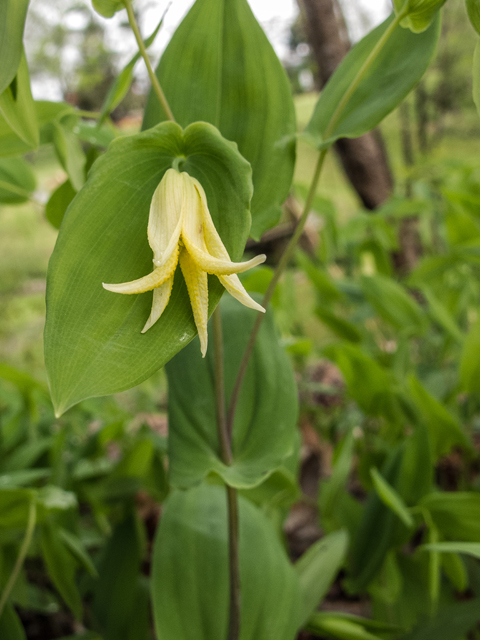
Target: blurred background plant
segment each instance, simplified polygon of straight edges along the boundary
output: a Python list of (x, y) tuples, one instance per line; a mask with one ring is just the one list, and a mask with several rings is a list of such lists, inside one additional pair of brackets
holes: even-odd
[[(480, 126), (471, 95), (471, 63), (476, 37), (459, 2), (445, 4), (439, 54), (418, 87), (372, 136), (385, 179), (382, 189), (364, 148), (337, 148), (339, 161), (329, 156), (312, 215), (295, 258), (274, 296), (273, 308), (282, 343), (294, 365), (300, 397), (299, 446), (292, 458), (264, 484), (245, 493), (275, 526), (297, 570), (308, 608), (301, 637), (365, 640), (402, 638), (451, 640), (480, 637), (480, 392), (478, 354), (480, 343), (480, 163), (477, 152)], [(26, 38), (33, 85), (55, 83), (56, 96), (83, 111), (106, 112), (100, 128), (67, 110), (60, 121), (64, 131), (80, 135), (80, 151), (62, 154), (57, 140), (26, 156), (21, 183), (29, 198), (0, 192), (0, 363), (0, 584), (11, 600), (1, 601), (0, 638), (141, 640), (153, 637), (149, 600), (152, 543), (168, 490), (167, 381), (162, 371), (132, 390), (112, 397), (85, 401), (56, 420), (48, 396), (42, 351), (46, 265), (64, 212), (87, 168), (113, 137), (138, 130), (146, 95), (145, 77), (133, 63), (116, 90), (113, 82), (135, 52), (112, 49), (105, 24), (85, 3), (36, 0), (31, 6)], [(303, 23), (311, 4), (304, 0), (297, 18), (285, 30), (284, 61), (294, 88), (299, 130), (304, 129), (327, 77), (314, 60), (326, 41), (314, 43)], [(299, 140), (294, 189), (285, 206), (281, 223), (248, 248), (266, 250), (273, 265), (291, 232), (313, 171), (313, 150)], [(346, 22), (334, 1), (338, 36), (345, 44), (370, 28), (347, 0), (343, 0)], [(248, 291), (263, 293), (272, 275), (268, 266), (242, 277)], [(351, 162), (368, 165), (375, 188), (366, 194), (364, 173), (360, 180), (348, 168)], [(0, 160), (0, 172), (13, 172), (10, 161)], [(23, 567), (14, 564), (24, 549), (27, 555)], [(26, 630), (20, 631), (12, 602)], [(154, 31), (158, 20), (146, 27), (146, 36)]]

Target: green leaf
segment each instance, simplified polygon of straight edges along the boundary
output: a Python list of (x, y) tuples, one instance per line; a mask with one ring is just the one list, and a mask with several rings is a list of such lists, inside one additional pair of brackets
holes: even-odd
[(93, 609), (100, 626), (104, 640), (125, 640), (129, 619), (136, 614), (134, 609), (138, 587), (138, 580), (140, 572), (141, 548), (136, 524), (134, 516), (130, 516), (116, 527), (104, 551), (99, 568), (99, 578), (95, 586)]
[(125, 6), (122, 0), (92, 0), (92, 4), (94, 9), (102, 16), (107, 18), (111, 18), (117, 12), (125, 8)]
[(360, 281), (362, 289), (366, 298), (381, 318), (390, 324), (399, 331), (412, 335), (422, 335), (427, 329), (427, 319), (423, 310), (416, 302), (404, 289), (400, 284), (385, 276), (376, 275), (374, 276), (362, 276)]
[(353, 343), (357, 343), (361, 342), (362, 338), (361, 334), (357, 328), (353, 324), (337, 315), (328, 309), (319, 306), (315, 309), (315, 313), (320, 320), (336, 335), (340, 338)]
[(420, 503), (420, 506), (428, 510), (436, 526), (444, 537), (454, 540), (463, 540), (477, 543), (480, 539), (480, 494), (472, 492), (461, 492), (451, 493), (440, 492), (428, 494)]
[(471, 328), (466, 338), (464, 343), (460, 361), (460, 379), (462, 389), (470, 393), (480, 393), (480, 318)]
[(470, 448), (470, 445), (458, 422), (441, 403), (431, 396), (415, 377), (412, 374), (409, 378), (409, 385), (411, 397), (417, 407), (424, 422), (428, 430), (433, 456), (435, 461), (442, 456), (447, 454), (454, 446), (460, 446)]
[(406, 15), (401, 22), (402, 26), (409, 29), (414, 33), (420, 33), (426, 30), (432, 22), (436, 14), (447, 0), (394, 0), (394, 6), (396, 13)]
[(8, 87), (0, 95), (0, 113), (6, 121), (11, 129), (27, 144), (29, 149), (36, 149), (39, 144), (39, 133), (34, 101), (31, 93), (29, 71), (24, 53), (20, 61), (16, 75)]
[(422, 287), (422, 292), (428, 302), (430, 315), (433, 321), (439, 325), (457, 342), (461, 344), (463, 343), (464, 337), (454, 318), (447, 309), (428, 287)]
[(396, 514), (408, 528), (413, 528), (414, 524), (413, 518), (401, 497), (397, 492), (383, 477), (376, 468), (371, 468), (370, 473), (375, 489), (382, 502)]
[(60, 537), (65, 544), (65, 545), (72, 554), (78, 561), (79, 563), (83, 565), (90, 575), (94, 577), (98, 577), (98, 573), (88, 553), (80, 539), (68, 530), (61, 528), (59, 532)]
[(68, 179), (58, 187), (52, 194), (46, 205), (45, 214), (48, 221), (57, 229), (59, 229), (66, 211), (68, 207), (77, 193)]
[(402, 629), (399, 627), (385, 622), (361, 617), (356, 615), (343, 612), (326, 612), (321, 611), (312, 615), (307, 626), (314, 632), (313, 627), (317, 624), (321, 624), (321, 620), (334, 618), (340, 620), (345, 620), (356, 624), (366, 629), (370, 629), (379, 633), (386, 633), (397, 632)]
[(11, 83), (16, 75), (23, 51), (23, 35), (25, 22), (29, 0), (3, 0), (0, 4), (0, 60), (2, 61), (0, 67), (0, 95), (4, 92)]
[[(173, 492), (166, 502), (155, 540), (152, 573), (152, 588), (155, 625), (158, 637), (179, 640), (208, 640), (227, 637), (229, 587), (228, 576), (228, 544), (226, 496), (224, 487), (202, 485), (193, 489)], [(242, 587), (241, 640), (293, 640), (299, 624), (301, 606), (298, 579), (271, 525), (261, 511), (247, 500), (239, 497), (240, 574)]]
[[(151, 272), (152, 254), (147, 242), (147, 224), (151, 198), (165, 172), (177, 158), (185, 158), (183, 170), (200, 180), (206, 192), (212, 218), (232, 259), (237, 261), (243, 253), (250, 223), (249, 204), (251, 193), (250, 166), (238, 153), (235, 146), (223, 139), (215, 128), (205, 123), (192, 124), (184, 131), (175, 123), (165, 123), (146, 132), (114, 141), (106, 153), (92, 166), (87, 182), (71, 204), (62, 225), (49, 266), (47, 281), (47, 317), (45, 333), (45, 356), (54, 406), (59, 415), (84, 398), (112, 393), (132, 387), (147, 378), (187, 344), (197, 334), (190, 303), (183, 278), (178, 269), (170, 302), (161, 318), (146, 334), (140, 332), (150, 312), (151, 293), (134, 296), (113, 294), (103, 289), (101, 282), (124, 282)], [(224, 291), (217, 278), (212, 277), (209, 288), (210, 314)]]
[(421, 78), (428, 67), (434, 54), (440, 31), (440, 21), (437, 16), (432, 25), (424, 33), (417, 35), (397, 25), (369, 69), (340, 112), (338, 108), (361, 68), (392, 24), (392, 16), (356, 44), (339, 65), (322, 92), (312, 117), (305, 131), (307, 138), (318, 148), (331, 146), (338, 138), (360, 136), (378, 125), (384, 117), (400, 104)]
[(9, 158), (8, 160), (0, 159), (0, 204), (20, 204), (28, 201), (36, 187), (36, 179), (29, 163), (20, 158)]
[[(278, 341), (271, 313), (267, 311), (267, 316), (262, 324), (241, 391), (233, 429), (233, 463), (227, 466), (221, 461), (216, 422), (214, 367), (213, 348), (203, 360), (197, 340), (193, 342), (167, 364), (166, 368), (169, 384), (169, 456), (170, 482), (174, 487), (185, 488), (197, 484), (211, 472), (217, 473), (231, 486), (246, 488), (257, 485), (276, 469), (294, 449), (298, 409), (296, 384), (290, 362)], [(226, 407), (230, 400), (241, 360), (256, 318), (256, 314), (227, 296), (221, 303), (224, 344)]]
[(429, 551), (435, 551), (443, 553), (460, 553), (473, 556), (480, 559), (480, 542), (439, 542), (432, 544), (425, 544), (420, 547), (422, 550)]
[[(225, 138), (237, 142), (240, 152), (252, 165), (254, 188), (251, 235), (256, 238), (279, 221), (280, 206), (287, 197), (292, 179), (295, 159), (295, 144), (292, 137), (295, 132), (295, 115), (290, 86), (281, 64), (253, 14), (246, 0), (197, 0), (171, 40), (159, 64), (157, 75), (178, 123), (184, 126), (196, 121), (207, 121), (217, 126)], [(158, 102), (155, 93), (151, 92), (146, 106), (143, 128), (148, 128), (165, 119), (165, 115)]]
[(334, 463), (332, 474), (328, 480), (323, 480), (320, 486), (319, 503), (320, 511), (322, 515), (322, 521), (324, 522), (334, 517), (336, 509), (340, 502), (342, 494), (344, 490), (349, 477), (352, 465), (355, 444), (352, 429), (341, 445), (340, 453)]
[(320, 612), (311, 616), (306, 627), (307, 631), (318, 634), (324, 638), (332, 638), (340, 640), (380, 640), (380, 637), (369, 632), (361, 625), (351, 619), (332, 613), (326, 613)]
[(66, 547), (56, 528), (50, 521), (46, 521), (41, 528), (41, 545), (42, 553), (48, 573), (53, 583), (65, 602), (74, 614), (77, 620), (81, 620), (82, 616), (82, 602), (81, 597), (75, 582), (76, 562)]
[(479, 618), (478, 614), (480, 609), (480, 598), (442, 607), (437, 614), (429, 619), (424, 621), (414, 628), (409, 634), (402, 637), (402, 640), (457, 640), (465, 636), (477, 625)]
[(86, 158), (77, 136), (71, 131), (59, 123), (55, 122), (53, 126), (53, 142), (59, 160), (66, 172), (73, 188), (79, 192), (85, 181), (85, 170)]
[[(479, 0), (466, 0), (466, 6), (467, 12), (470, 22), (476, 31), (480, 36), (480, 4)], [(479, 49), (478, 44), (476, 49)]]
[(28, 640), (22, 624), (13, 606), (7, 602), (0, 617), (0, 638), (7, 640)]
[(310, 616), (316, 609), (327, 593), (343, 564), (348, 546), (348, 534), (343, 529), (332, 533), (319, 540), (308, 549), (295, 564), (295, 568), (299, 577), (301, 591), (303, 603), (302, 624), (305, 624)]
[(0, 474), (0, 488), (16, 488), (24, 486), (29, 486), (42, 479), (48, 478), (52, 473), (50, 469), (46, 468), (47, 469), (36, 469), (20, 470), (5, 474)]
[(35, 492), (25, 489), (0, 489), (0, 528), (25, 528), (29, 517), (29, 506)]
[(299, 267), (304, 271), (314, 286), (319, 296), (319, 300), (321, 304), (335, 302), (339, 300), (343, 297), (332, 278), (328, 274), (327, 270), (317, 265), (302, 251), (297, 251), (296, 256), (295, 257)]
[[(73, 108), (69, 104), (44, 101), (36, 101), (34, 104), (36, 119), (38, 124), (40, 135), (40, 144), (45, 144), (51, 141), (51, 128), (50, 123), (66, 114), (73, 112)], [(21, 139), (12, 129), (2, 115), (0, 110), (0, 157), (8, 157), (14, 155), (20, 155), (31, 150), (33, 148)]]

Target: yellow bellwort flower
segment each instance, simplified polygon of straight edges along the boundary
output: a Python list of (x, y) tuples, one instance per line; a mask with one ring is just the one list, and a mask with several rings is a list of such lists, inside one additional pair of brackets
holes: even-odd
[(179, 263), (185, 280), (201, 345), (202, 357), (206, 355), (207, 345), (208, 299), (208, 274), (215, 274), (227, 291), (244, 305), (258, 311), (265, 312), (264, 308), (253, 300), (247, 293), (236, 274), (257, 266), (265, 261), (266, 255), (260, 255), (246, 262), (238, 263), (232, 262), (211, 218), (205, 193), (200, 183), (185, 172), (180, 173), (174, 169), (168, 169), (155, 191), (151, 202), (148, 226), (148, 241), (153, 253), (154, 271), (139, 279), (121, 284), (102, 284), (108, 291), (125, 294), (137, 294), (153, 290), (153, 299), (151, 313), (142, 331), (144, 334), (159, 319), (168, 304), (173, 286), (175, 269)]

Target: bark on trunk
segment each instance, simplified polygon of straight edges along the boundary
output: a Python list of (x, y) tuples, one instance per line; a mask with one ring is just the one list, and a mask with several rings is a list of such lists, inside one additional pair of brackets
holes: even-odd
[[(375, 209), (385, 201), (391, 194), (393, 186), (393, 180), (379, 130), (354, 139), (343, 139), (337, 142), (335, 147), (347, 176), (367, 209)], [(298, 0), (304, 19), (308, 40), (318, 67), (319, 88), (323, 87), (350, 48), (350, 42), (343, 15), (337, 0)]]

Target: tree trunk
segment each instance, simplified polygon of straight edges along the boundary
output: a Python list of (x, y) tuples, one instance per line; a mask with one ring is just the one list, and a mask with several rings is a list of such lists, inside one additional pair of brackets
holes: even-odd
[[(392, 193), (393, 181), (382, 139), (379, 131), (374, 131), (355, 139), (343, 139), (334, 144), (346, 174), (366, 208), (374, 209), (381, 205)], [(337, 0), (298, 0), (304, 19), (308, 41), (318, 68), (318, 77), (320, 88), (324, 86), (338, 65), (350, 48), (350, 42), (343, 15)]]

